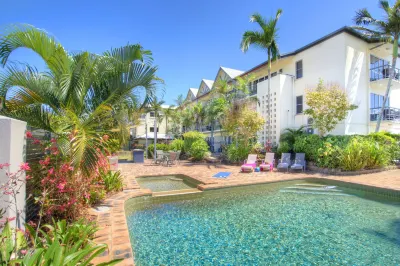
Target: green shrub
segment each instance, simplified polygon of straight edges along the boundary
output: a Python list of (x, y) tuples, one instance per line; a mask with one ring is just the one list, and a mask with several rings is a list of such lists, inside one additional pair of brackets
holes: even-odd
[(106, 192), (114, 192), (121, 191), (123, 188), (123, 177), (120, 172), (120, 171), (113, 172), (109, 170), (106, 172), (100, 172), (100, 177), (104, 184)]
[(251, 147), (247, 146), (241, 143), (238, 143), (237, 148), (235, 143), (233, 143), (229, 145), (226, 152), (227, 152), (227, 157), (229, 161), (230, 162), (234, 163), (241, 162), (246, 159), (247, 159), (248, 155), (251, 151)]
[(205, 158), (208, 152), (209, 147), (206, 141), (202, 139), (199, 139), (193, 143), (192, 144), (189, 151), (190, 155), (196, 160), (201, 160)]
[(372, 133), (367, 136), (368, 139), (376, 142), (380, 145), (385, 147), (384, 151), (386, 152), (388, 163), (400, 158), (400, 147), (399, 142), (397, 138), (400, 135), (386, 132), (381, 132), (377, 133)]
[[(157, 143), (156, 148), (156, 150), (158, 150), (167, 151), (165, 152), (172, 150), (172, 148), (169, 144)], [(154, 148), (154, 144), (150, 144), (149, 146), (148, 144), (148, 154), (149, 158), (153, 158)]]
[(299, 153), (305, 153), (306, 159), (306, 160), (315, 162), (319, 159), (318, 149), (323, 146), (322, 139), (317, 135), (311, 134), (313, 135), (304, 135), (296, 137), (295, 140), (293, 147), (294, 152)]
[(385, 146), (376, 142), (365, 141), (364, 145), (366, 146), (364, 148), (367, 155), (367, 157), (366, 168), (370, 169), (383, 167), (389, 164), (390, 160), (390, 153), (385, 147)]
[(337, 143), (333, 142), (333, 143), (328, 140), (323, 142), (321, 147), (318, 150), (318, 158), (315, 164), (319, 167), (326, 168), (335, 169), (339, 167), (339, 161), (337, 158), (340, 156), (342, 147)]
[(341, 169), (348, 171), (354, 171), (362, 169), (364, 169), (367, 164), (368, 156), (366, 149), (365, 141), (362, 140), (358, 138), (352, 138), (343, 150), (342, 150), (340, 158), (340, 163), (339, 165)]
[(175, 139), (175, 141), (174, 139), (170, 145), (172, 150), (177, 151), (182, 151), (183, 153), (184, 145), (184, 140), (180, 139)]
[(106, 191), (103, 189), (98, 188), (94, 190), (92, 190), (91, 189), (90, 194), (89, 203), (92, 205), (98, 203), (103, 200), (106, 196)]
[(205, 135), (197, 131), (191, 131), (183, 134), (184, 140), (184, 152), (189, 153), (190, 153), (190, 149), (193, 143), (197, 141), (198, 140), (203, 140), (205, 139)]
[(288, 142), (284, 141), (282, 142), (280, 142), (279, 146), (278, 146), (276, 154), (278, 158), (281, 158), (282, 153), (286, 153), (290, 152), (291, 148)]

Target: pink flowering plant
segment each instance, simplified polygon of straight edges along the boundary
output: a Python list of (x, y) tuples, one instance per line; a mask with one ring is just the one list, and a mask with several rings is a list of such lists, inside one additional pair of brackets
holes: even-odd
[(34, 196), (36, 201), (40, 206), (40, 218), (39, 223), (42, 218), (48, 221), (55, 217), (70, 220), (76, 220), (91, 202), (90, 199), (93, 193), (102, 189), (100, 180), (98, 180), (100, 170), (109, 168), (107, 158), (98, 150), (100, 156), (95, 170), (89, 175), (84, 175), (79, 169), (75, 169), (70, 156), (62, 153), (57, 144), (57, 139), (52, 139), (49, 141), (40, 141), (27, 134), (27, 138), (31, 137), (34, 144), (40, 146), (46, 156), (36, 164), (31, 165), (32, 169), (31, 174), (32, 177), (30, 181), (35, 189)]

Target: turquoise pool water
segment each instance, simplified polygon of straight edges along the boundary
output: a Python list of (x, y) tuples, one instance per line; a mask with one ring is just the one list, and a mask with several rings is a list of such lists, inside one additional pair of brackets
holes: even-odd
[(206, 192), (188, 196), (138, 199), (132, 199), (126, 203), (126, 213), (133, 251), (136, 265), (400, 265), (400, 203), (361, 197), (360, 192), (343, 188), (295, 181), (290, 182)]
[(192, 179), (184, 175), (171, 175), (167, 176), (163, 176), (145, 177), (141, 177), (135, 178), (141, 188), (145, 188), (149, 189), (154, 192), (177, 190), (196, 188), (199, 183)]

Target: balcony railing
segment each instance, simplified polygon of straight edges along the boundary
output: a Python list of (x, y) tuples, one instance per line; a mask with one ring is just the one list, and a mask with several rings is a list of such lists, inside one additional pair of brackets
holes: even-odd
[[(387, 121), (400, 121), (400, 110), (399, 108), (387, 107), (384, 110), (382, 120)], [(370, 111), (370, 121), (377, 121), (381, 108), (371, 108)]]
[[(373, 81), (385, 79), (389, 78), (390, 69), (390, 65), (385, 65), (383, 66), (375, 67), (370, 69), (370, 81)], [(396, 80), (400, 80), (400, 69), (396, 68), (395, 69), (395, 74), (394, 79)]]

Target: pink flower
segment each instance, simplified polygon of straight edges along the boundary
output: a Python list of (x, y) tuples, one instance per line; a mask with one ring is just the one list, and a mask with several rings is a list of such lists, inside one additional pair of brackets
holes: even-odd
[(58, 155), (59, 153), (58, 149), (57, 151), (55, 151), (51, 154), (55, 155)]
[(20, 166), (20, 170), (24, 170), (27, 171), (31, 170), (31, 169), (28, 163), (22, 163)]
[(40, 164), (43, 166), (47, 166), (50, 162), (50, 157), (46, 157), (46, 159), (44, 161), (42, 160), (39, 161), (39, 165)]
[(86, 199), (90, 199), (90, 193), (85, 192), (84, 195), (84, 196)]
[(3, 169), (4, 167), (8, 167), (11, 165), (8, 163), (3, 163), (5, 164), (0, 164), (0, 169)]
[(64, 189), (66, 184), (66, 182), (62, 182), (58, 184), (57, 187), (60, 191), (61, 193)]
[(34, 139), (33, 144), (41, 144), (40, 140), (38, 139)]
[(10, 217), (6, 218), (8, 222), (12, 221), (16, 219), (16, 217)]
[(30, 175), (26, 175), (26, 180), (32, 179), (32, 176)]
[(105, 135), (102, 137), (104, 141), (108, 141), (109, 137), (108, 135)]
[(49, 175), (53, 175), (54, 173), (54, 168), (52, 168), (48, 170)]
[(52, 138), (51, 141), (52, 143), (56, 143), (58, 141), (54, 138)]
[(33, 137), (32, 132), (28, 131), (26, 133), (26, 137), (28, 138), (32, 138)]
[(22, 255), (26, 255), (27, 254), (27, 250), (22, 250), (20, 251)]

